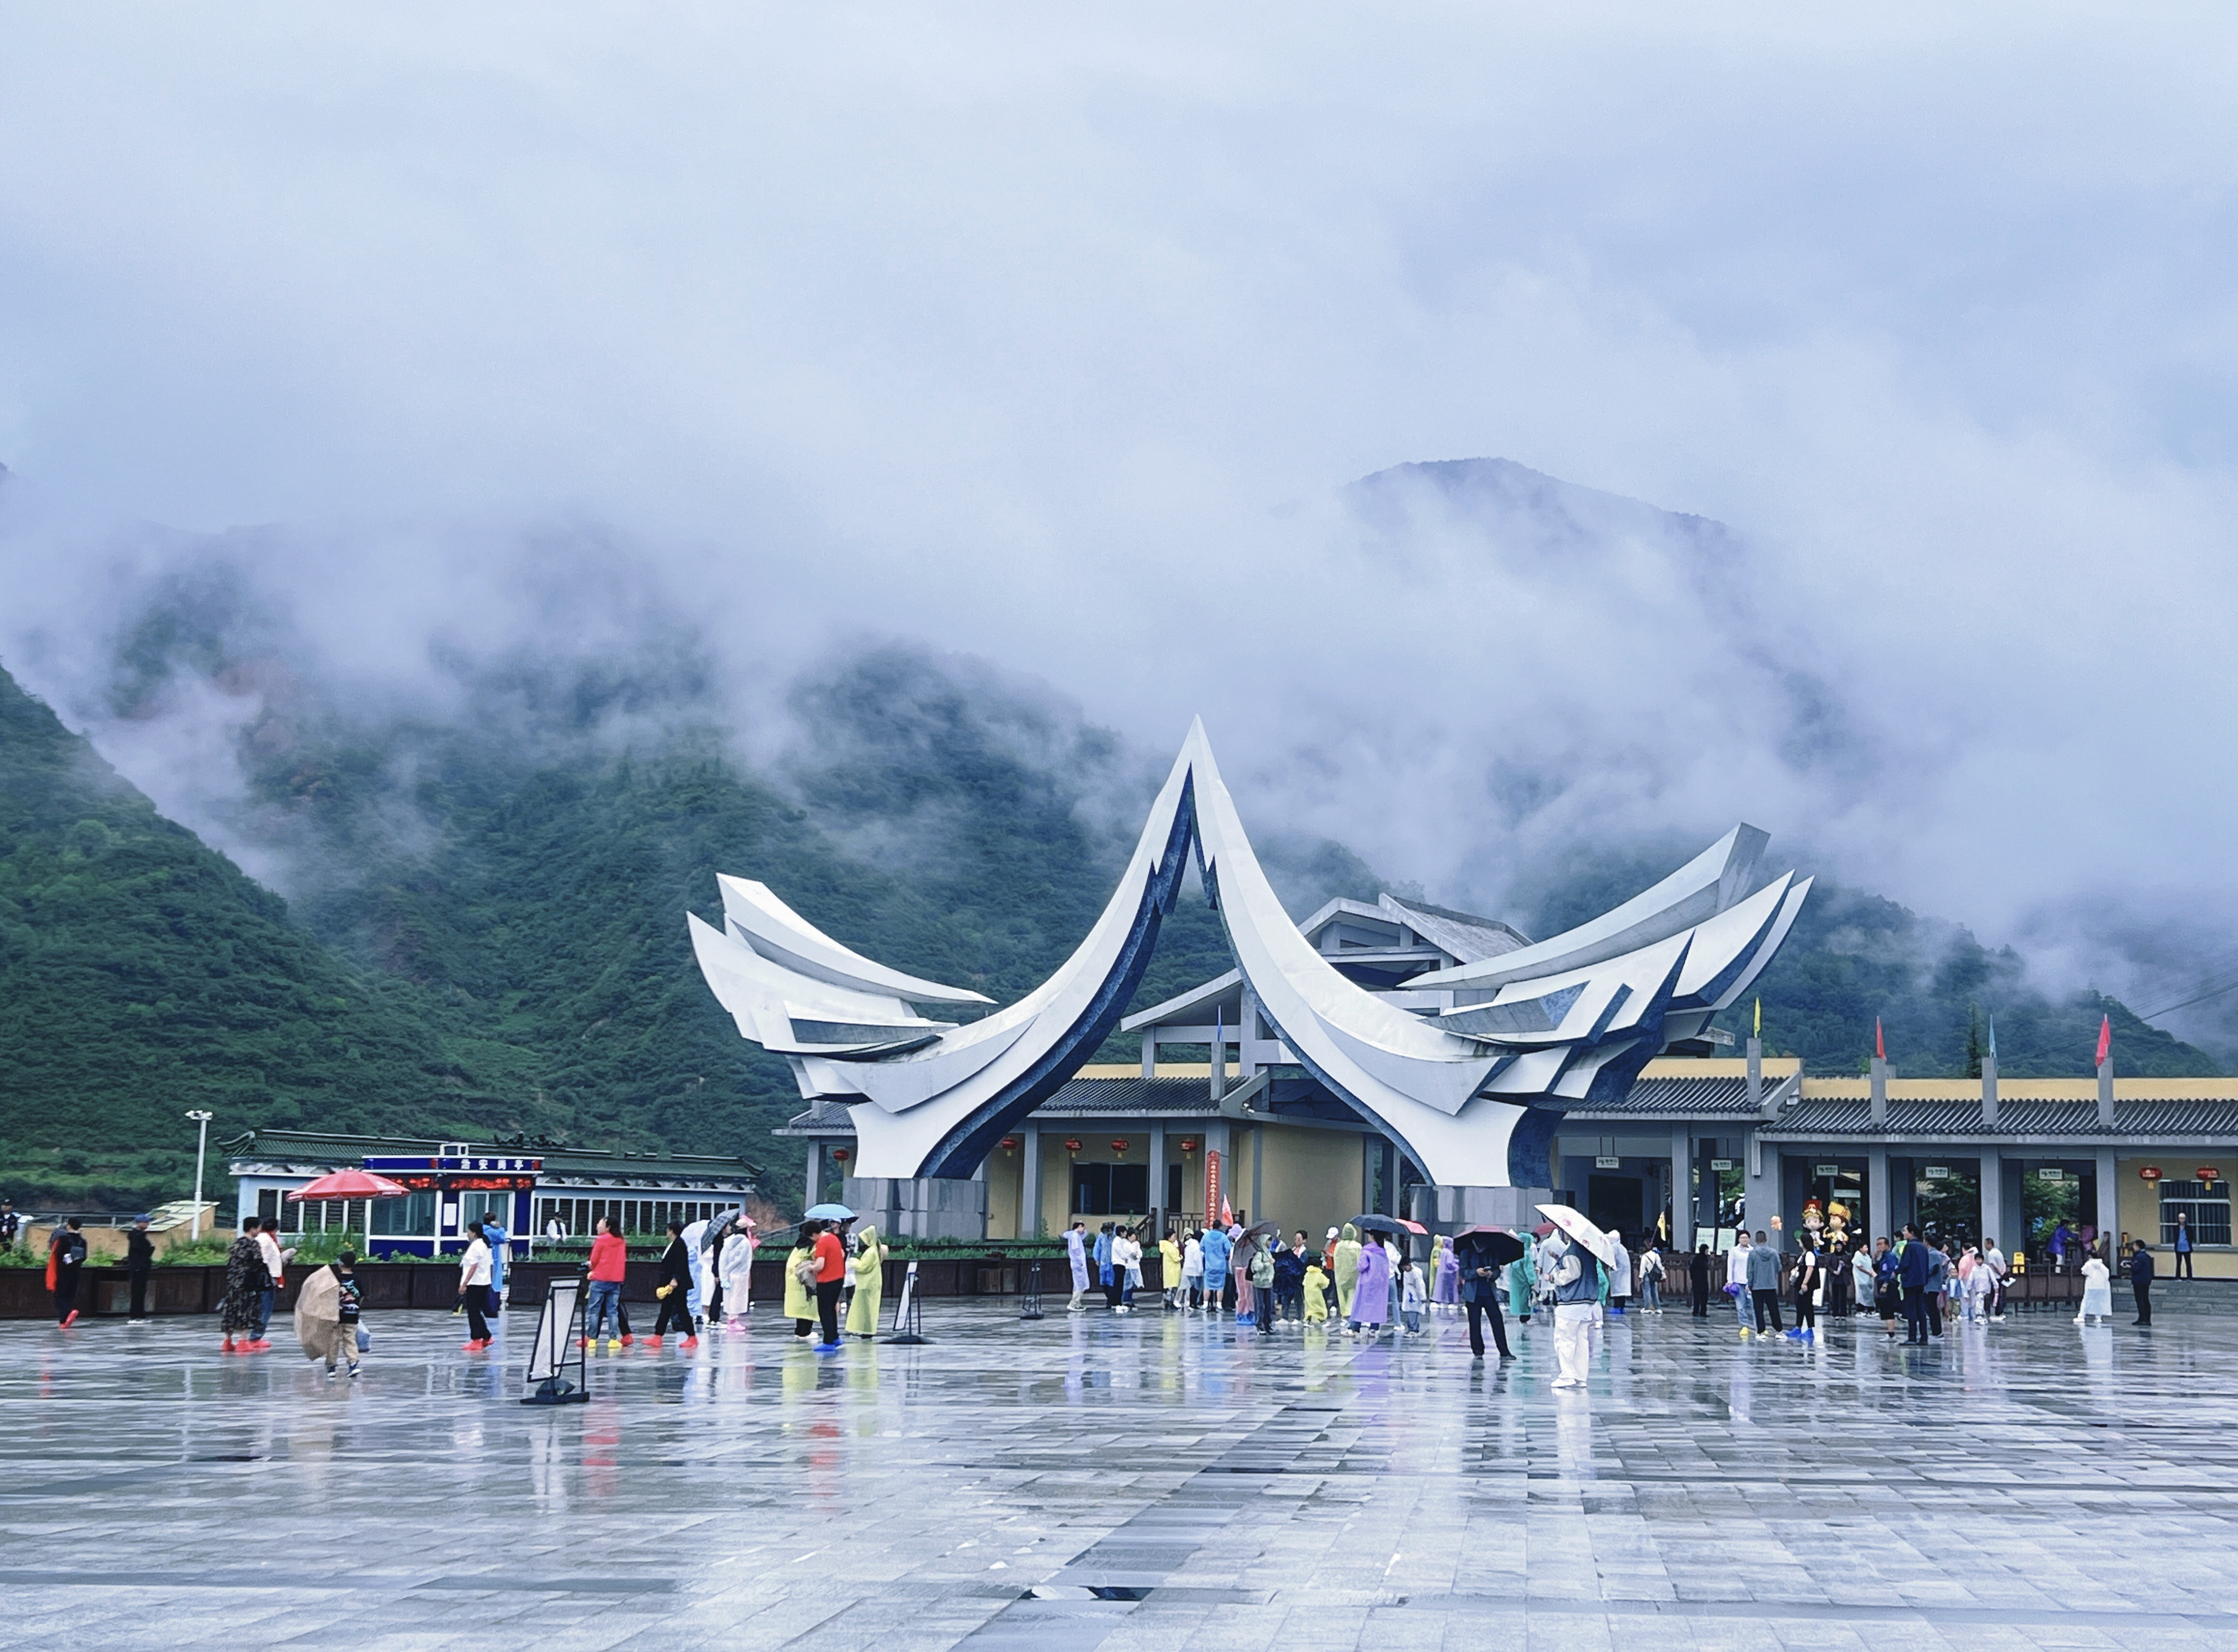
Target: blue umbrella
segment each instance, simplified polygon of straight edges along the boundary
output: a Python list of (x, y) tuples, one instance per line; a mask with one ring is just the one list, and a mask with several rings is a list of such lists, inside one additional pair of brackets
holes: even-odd
[(826, 1202), (813, 1206), (804, 1213), (804, 1220), (851, 1220), (855, 1219), (855, 1213), (843, 1205), (832, 1202)]

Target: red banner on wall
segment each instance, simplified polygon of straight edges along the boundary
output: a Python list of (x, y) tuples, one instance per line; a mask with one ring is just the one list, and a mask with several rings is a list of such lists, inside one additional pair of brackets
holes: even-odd
[(1205, 1199), (1204, 1213), (1208, 1222), (1216, 1219), (1221, 1207), (1222, 1190), (1222, 1153), (1217, 1150), (1208, 1149), (1205, 1154)]

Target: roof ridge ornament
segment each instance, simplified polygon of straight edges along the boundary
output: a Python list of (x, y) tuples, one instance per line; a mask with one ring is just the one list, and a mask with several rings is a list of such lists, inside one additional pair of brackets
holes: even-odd
[(1789, 876), (1754, 887), (1767, 835), (1745, 823), (1642, 895), (1563, 935), (1412, 979), (1408, 988), (1449, 991), (1453, 1008), (1426, 1017), (1356, 984), (1309, 942), (1280, 902), (1257, 859), (1198, 718), (1191, 726), (1109, 903), (1069, 959), (1026, 997), (963, 1026), (926, 1020), (912, 1005), (990, 1001), (978, 995), (891, 970), (822, 934), (760, 883), (724, 876), (725, 930), (688, 915), (687, 926), (704, 977), (745, 1038), (787, 1058), (804, 1098), (853, 1101), (862, 1176), (969, 1177), (1003, 1136), (1062, 1087), (1111, 1032), (1138, 988), (1192, 851), (1246, 983), (1277, 1037), (1323, 1086), (1395, 1139), (1432, 1180), (1446, 1185), (1546, 1186), (1552, 1113), (1622, 1094), (1648, 1061), (1671, 1043), (1696, 1037), (1758, 976), (1790, 931), (1811, 884)]

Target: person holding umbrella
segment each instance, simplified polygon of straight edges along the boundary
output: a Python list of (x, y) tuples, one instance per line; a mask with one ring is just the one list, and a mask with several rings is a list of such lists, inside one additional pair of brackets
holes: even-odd
[(1607, 1235), (1570, 1206), (1541, 1204), (1538, 1208), (1559, 1230), (1547, 1246), (1548, 1261), (1541, 1277), (1553, 1286), (1559, 1374), (1552, 1385), (1556, 1388), (1582, 1388), (1586, 1385), (1590, 1336), (1599, 1317), (1603, 1277), (1613, 1260), (1613, 1247)]
[(1473, 1227), (1453, 1238), (1448, 1253), (1454, 1258), (1460, 1276), (1459, 1298), (1467, 1315), (1473, 1358), (1484, 1358), (1483, 1320), (1488, 1316), (1495, 1345), (1502, 1359), (1513, 1358), (1497, 1295), (1501, 1266), (1512, 1266), (1524, 1259), (1527, 1249), (1517, 1236), (1495, 1228)]

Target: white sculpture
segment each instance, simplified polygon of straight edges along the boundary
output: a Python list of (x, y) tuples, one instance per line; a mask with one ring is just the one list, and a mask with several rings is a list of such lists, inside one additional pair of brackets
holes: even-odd
[(983, 995), (893, 972), (820, 934), (760, 884), (724, 877), (725, 931), (688, 920), (702, 974), (745, 1037), (788, 1058), (803, 1094), (853, 1101), (859, 1176), (969, 1176), (1003, 1135), (1062, 1086), (1112, 1030), (1141, 981), (1163, 917), (1173, 910), (1191, 839), (1244, 978), (1281, 1041), (1321, 1084), (1388, 1133), (1436, 1183), (1494, 1186), (1548, 1185), (1545, 1146), (1564, 1107), (1623, 1094), (1647, 1061), (1670, 1043), (1696, 1036), (1760, 974), (1789, 932), (1811, 884), (1788, 875), (1749, 892), (1766, 836), (1744, 825), (1657, 886), (1595, 921), (1546, 942), (1410, 980), (1442, 1002), (1427, 1015), (1394, 1004), (1346, 979), (1290, 921), (1257, 862), (1200, 724), (1193, 725), (1109, 905), (1074, 955), (1032, 995), (960, 1027), (919, 1015), (917, 1007), (989, 1002)]

